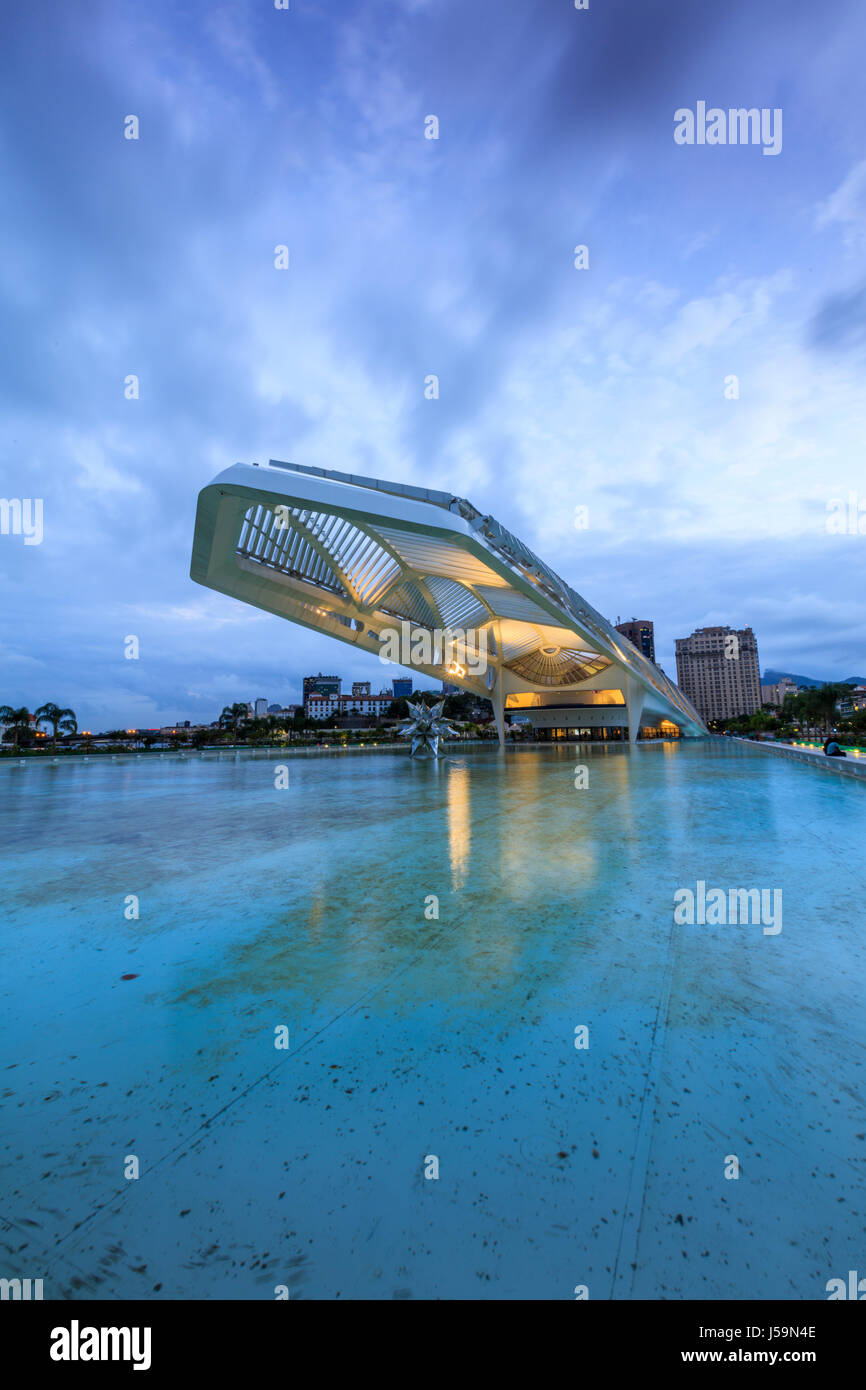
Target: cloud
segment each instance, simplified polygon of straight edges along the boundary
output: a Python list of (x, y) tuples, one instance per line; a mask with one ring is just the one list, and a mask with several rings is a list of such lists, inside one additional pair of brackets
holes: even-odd
[(808, 324), (808, 341), (816, 348), (835, 351), (858, 351), (866, 345), (866, 286), (830, 295), (823, 302)]
[[(671, 641), (713, 611), (758, 624), (762, 655), (771, 665), (856, 669), (860, 627), (833, 605), (842, 564), (862, 584), (861, 551), (832, 546), (821, 530), (827, 498), (862, 486), (863, 389), (859, 372), (866, 290), (839, 288), (834, 257), (816, 257), (816, 231), (861, 235), (864, 175), (844, 136), (863, 125), (856, 9), (842, 5), (834, 35), (806, 0), (702, 9), (685, 0), (579, 13), (560, 0), (344, 4), (338, 11), (301, 0), (287, 14), (247, 2), (189, 11), (160, 0), (145, 7), (96, 3), (88, 15), (19, 6), (0, 57), (15, 133), (0, 143), (7, 209), (0, 231), (0, 279), (8, 311), (0, 380), (6, 428), (0, 494), (45, 497), (45, 542), (36, 548), (0, 543), (8, 601), (0, 610), (6, 701), (72, 703), (89, 726), (214, 717), (225, 702), (254, 695), (297, 700), (305, 671), (331, 668), (378, 685), (393, 674), (350, 649), (193, 587), (188, 569), (197, 491), (230, 462), (275, 457), (453, 489), (500, 518), (604, 611), (648, 611)], [(677, 150), (671, 137), (673, 109), (714, 93), (723, 104), (785, 105), (786, 147), (780, 160), (752, 160), (753, 150)], [(848, 93), (844, 127), (827, 125), (840, 89)], [(123, 661), (122, 637), (141, 636), (141, 662)], [(140, 114), (141, 140), (123, 140), (123, 115)], [(590, 246), (590, 270), (573, 268), (574, 244)], [(575, 505), (590, 505), (590, 530), (574, 531)], [(423, 117), (440, 116), (440, 140), (424, 140)], [(274, 246), (290, 246), (291, 270), (274, 269)], [(140, 399), (123, 398), (128, 374), (140, 377)], [(427, 375), (440, 377), (439, 399), (424, 399)], [(739, 400), (723, 397), (728, 375), (739, 376)]]
[(205, 34), (213, 39), (218, 50), (232, 68), (244, 79), (250, 81), (256, 90), (265, 109), (271, 113), (279, 104), (279, 85), (264, 56), (258, 52), (249, 28), (252, 13), (248, 5), (239, 5), (237, 0), (231, 5), (219, 5), (206, 15), (203, 26)]
[(841, 224), (845, 230), (846, 243), (851, 246), (861, 246), (866, 236), (866, 160), (862, 160), (854, 166), (836, 190), (818, 206), (815, 215), (815, 227), (822, 229), (835, 223)]

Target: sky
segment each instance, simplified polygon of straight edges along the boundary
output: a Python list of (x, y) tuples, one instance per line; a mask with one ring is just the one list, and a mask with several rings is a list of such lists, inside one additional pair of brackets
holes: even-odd
[[(866, 420), (866, 86), (862, 79), (866, 16), (861, 0), (732, 0), (717, 6), (673, 0), (489, 0), (293, 0), (281, 11), (269, 0), (46, 1), (4, 7), (0, 53), (0, 297), (2, 301), (0, 498), (42, 503), (42, 537), (0, 533), (0, 704), (71, 706), (90, 729), (211, 720), (233, 700), (298, 701), (303, 674), (321, 671), (386, 686), (396, 668), (193, 584), (189, 566), (197, 493), (225, 466), (273, 457), (454, 491), (513, 531), (606, 616), (655, 620), (657, 661), (674, 676), (674, 639), (708, 624), (754, 627), (762, 666), (836, 680), (866, 673)], [(676, 143), (675, 112), (697, 106), (781, 110), (782, 145)], [(289, 247), (288, 270), (274, 266), (279, 245)]]

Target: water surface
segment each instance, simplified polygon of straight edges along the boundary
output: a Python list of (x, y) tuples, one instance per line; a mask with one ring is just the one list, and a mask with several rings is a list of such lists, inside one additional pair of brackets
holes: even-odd
[[(288, 757), (289, 788), (274, 785), (280, 756), (261, 752), (0, 764), (3, 820), (1, 1274), (44, 1279), (46, 1298), (273, 1298), (281, 1285), (295, 1298), (572, 1298), (580, 1285), (594, 1298), (826, 1298), (825, 1281), (863, 1266), (866, 1054), (863, 835), (865, 786), (757, 750), (708, 742), (465, 751), (430, 764), (397, 751)], [(783, 890), (783, 927), (674, 925), (674, 892), (697, 883)], [(575, 788), (575, 765), (589, 767), (589, 787)], [(274, 1048), (278, 1028), (289, 1028), (289, 1049)], [(588, 1028), (589, 1048), (574, 1048), (577, 1027)], [(133, 1154), (141, 1176), (125, 1179)]]

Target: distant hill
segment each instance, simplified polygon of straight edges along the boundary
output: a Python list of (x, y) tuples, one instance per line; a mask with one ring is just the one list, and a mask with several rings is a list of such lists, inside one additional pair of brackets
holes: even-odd
[[(761, 683), (767, 685), (776, 684), (783, 678), (789, 678), (802, 688), (818, 688), (829, 682), (797, 674), (769, 669), (761, 676)], [(854, 686), (866, 684), (866, 677), (851, 677), (837, 683)]]

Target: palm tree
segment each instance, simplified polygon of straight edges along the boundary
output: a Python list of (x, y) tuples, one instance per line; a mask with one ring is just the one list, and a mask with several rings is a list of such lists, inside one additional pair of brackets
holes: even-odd
[(835, 720), (835, 706), (840, 694), (847, 693), (847, 687), (834, 683), (827, 683), (822, 686), (810, 688), (791, 698), (791, 706), (786, 699), (783, 713), (788, 716), (792, 714), (797, 717), (805, 728), (817, 731), (822, 727), (825, 733), (829, 732)]
[(35, 713), (35, 717), (37, 728), (40, 723), (49, 723), (52, 727), (52, 749), (56, 748), (58, 730), (63, 733), (70, 734), (77, 734), (77, 719), (74, 710), (62, 708), (55, 704), (50, 702), (41, 706)]
[(229, 706), (224, 707), (219, 717), (218, 722), (220, 729), (231, 731), (236, 737), (240, 726), (248, 719), (248, 708), (246, 704), (237, 702)]
[(12, 729), (14, 746), (17, 752), (20, 735), (23, 730), (29, 730), (30, 724), (30, 714), (26, 707), (15, 709), (8, 705), (2, 705), (0, 709), (0, 723)]

